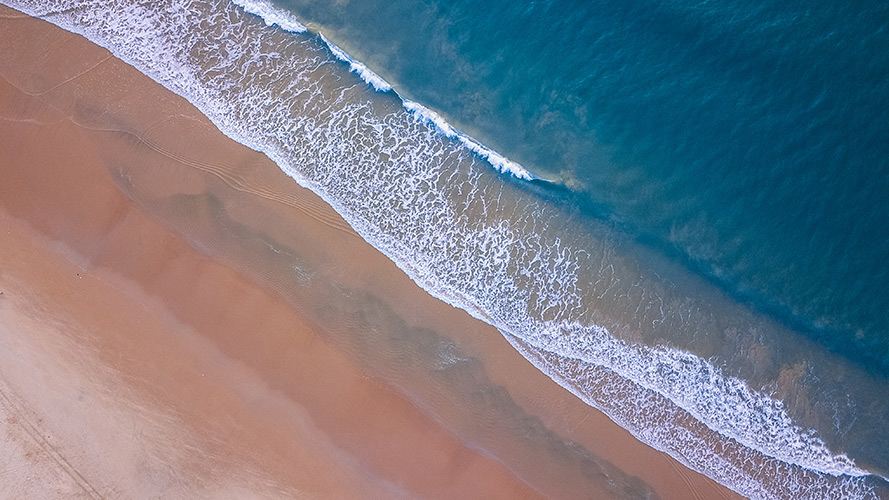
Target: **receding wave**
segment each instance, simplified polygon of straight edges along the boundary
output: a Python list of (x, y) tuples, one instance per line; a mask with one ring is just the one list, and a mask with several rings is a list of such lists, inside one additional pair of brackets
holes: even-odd
[[(624, 254), (609, 233), (590, 230), (552, 205), (501, 179), (491, 167), (527, 180), (533, 177), (524, 169), (450, 127), (440, 116), (416, 103), (400, 99), (385, 82), (330, 43), (304, 32), (300, 22), (267, 3), (219, 0), (36, 2), (5, 0), (14, 7), (86, 36), (198, 107), (228, 136), (269, 156), (290, 176), (328, 201), (367, 241), (382, 251), (428, 292), (497, 327), (536, 366), (593, 406), (600, 408), (642, 440), (739, 492), (752, 497), (847, 498), (875, 497), (867, 473), (844, 454), (832, 452), (816, 431), (794, 423), (784, 404), (766, 389), (755, 390), (708, 358), (657, 340), (660, 332), (701, 328), (702, 318), (715, 318), (706, 301), (687, 297)], [(731, 329), (748, 320), (732, 311)], [(358, 75), (342, 70), (341, 59)], [(602, 385), (603, 376), (615, 383)]]

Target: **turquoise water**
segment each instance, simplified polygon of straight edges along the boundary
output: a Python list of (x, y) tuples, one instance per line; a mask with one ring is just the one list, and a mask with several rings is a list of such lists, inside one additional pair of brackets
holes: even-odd
[[(694, 2), (510, 1), (326, 2), (281, 0), (309, 29), (320, 32), (393, 85), (399, 95), (430, 107), (459, 129), (562, 189), (549, 189), (550, 195), (631, 239), (717, 287), (733, 301), (762, 314), (874, 376), (883, 391), (889, 384), (889, 191), (889, 4), (870, 2)], [(858, 410), (869, 398), (844, 395), (844, 377), (832, 368), (826, 372), (842, 382), (816, 388), (815, 374), (805, 375), (818, 405), (833, 407), (834, 432), (851, 442)], [(889, 443), (860, 436), (856, 449), (868, 448), (868, 461), (887, 463)], [(789, 366), (795, 337), (778, 350)], [(754, 361), (751, 367), (726, 370), (742, 377), (758, 369)], [(670, 333), (668, 341), (684, 345)], [(800, 355), (812, 364), (815, 356)]]
[(14, 6), (84, 35), (193, 103), (229, 136), (268, 155), (293, 179), (322, 196), (363, 236), (431, 294), (497, 327), (532, 364), (644, 441), (735, 490), (754, 498), (876, 498), (885, 494), (889, 465), (887, 350), (887, 159), (886, 141), (887, 7), (775, 4), (531, 2), (288, 2), (292, 19), (264, 4), (235, 0), (262, 17), (251, 16), (227, 0), (132, 2), (10, 0)]
[(295, 14), (394, 85), (398, 93), (442, 113), (449, 122), (538, 175), (569, 187), (579, 195), (572, 201), (718, 284), (735, 298), (777, 318), (868, 369), (889, 375), (889, 174), (889, 4), (879, 2), (575, 1), (519, 2), (504, 1), (330, 2), (282, 0)]

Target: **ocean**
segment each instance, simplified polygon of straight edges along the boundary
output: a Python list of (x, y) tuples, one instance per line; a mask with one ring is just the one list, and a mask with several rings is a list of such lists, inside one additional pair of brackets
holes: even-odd
[(493, 325), (538, 369), (644, 441), (745, 496), (756, 498), (876, 498), (885, 491), (889, 468), (889, 265), (889, 26), (889, 5), (873, 3), (751, 2), (619, 2), (319, 1), (173, 0), (158, 2), (12, 1), (11, 6), (82, 34), (197, 106), (228, 136), (271, 157), (290, 177), (328, 201), (357, 231), (431, 294)]

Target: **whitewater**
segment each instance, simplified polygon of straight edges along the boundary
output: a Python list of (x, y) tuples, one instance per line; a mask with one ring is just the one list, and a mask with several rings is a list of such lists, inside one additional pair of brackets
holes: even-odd
[[(517, 163), (509, 160), (496, 152), (484, 146), (471, 137), (457, 130), (449, 124), (437, 113), (416, 102), (404, 98), (399, 95), (405, 109), (421, 120), (425, 121), (436, 128), (447, 137), (457, 139), (468, 148), (486, 160), (498, 171), (510, 174), (522, 180), (542, 180), (532, 174)], [(308, 30), (288, 12), (278, 8), (267, 2), (253, 2), (242, 0), (231, 0), (246, 11), (263, 19), (267, 26), (277, 26), (292, 33), (303, 33)], [(348, 64), (350, 69), (376, 90), (382, 92), (392, 92), (398, 95), (391, 85), (371, 70), (363, 63), (354, 59), (319, 32), (319, 35), (332, 54), (338, 59)]]
[[(815, 431), (796, 425), (782, 402), (694, 353), (662, 344), (650, 345), (620, 330), (633, 330), (602, 318), (595, 301), (635, 308), (634, 317), (649, 330), (687, 325), (684, 309), (674, 306), (670, 290), (653, 285), (657, 278), (620, 255), (613, 240), (579, 235), (561, 220), (557, 209), (524, 193), (512, 184), (537, 179), (529, 171), (454, 128), (432, 110), (400, 96), (388, 83), (319, 34), (313, 36), (294, 16), (268, 3), (243, 1), (98, 2), (4, 1), (13, 7), (89, 38), (196, 106), (229, 137), (267, 155), (298, 183), (320, 195), (367, 241), (386, 255), (430, 294), (498, 328), (523, 355), (561, 385), (603, 412), (643, 441), (748, 497), (875, 498), (865, 470), (844, 454), (832, 452)], [(360, 80), (350, 80), (337, 68), (344, 63)], [(767, 479), (758, 471), (768, 468), (779, 473)]]

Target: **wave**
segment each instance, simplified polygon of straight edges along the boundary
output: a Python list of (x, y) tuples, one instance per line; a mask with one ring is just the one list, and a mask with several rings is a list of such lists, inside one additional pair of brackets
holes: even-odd
[[(849, 499), (862, 498), (875, 498), (877, 494), (857, 477), (844, 475), (829, 476), (791, 466), (785, 462), (761, 454), (732, 442), (721, 440), (717, 433), (707, 428), (670, 401), (653, 391), (647, 390), (627, 379), (618, 376), (608, 369), (569, 358), (554, 358), (514, 337), (507, 335), (507, 340), (536, 367), (586, 403), (602, 412), (641, 441), (671, 456), (691, 469), (701, 471), (713, 479), (751, 498)], [(706, 454), (699, 451), (715, 448), (714, 443), (719, 443), (721, 454)], [(646, 415), (645, 419), (639, 419), (640, 414)]]
[(510, 174), (519, 179), (529, 181), (542, 179), (532, 174), (517, 163), (509, 160), (498, 153), (482, 145), (470, 137), (456, 130), (437, 113), (415, 102), (408, 100), (403, 100), (405, 108), (421, 120), (426, 122), (440, 130), (446, 137), (456, 139), (469, 149), (484, 159), (498, 171)]
[(382, 78), (376, 74), (364, 64), (352, 58), (337, 46), (328, 40), (323, 34), (319, 34), (321, 38), (336, 58), (349, 64), (351, 70), (357, 74), (367, 83), (378, 91), (384, 92), (393, 91), (392, 86)]
[[(363, 63), (353, 58), (320, 33), (318, 34), (336, 58), (348, 64), (351, 71), (358, 75), (378, 92), (394, 92), (402, 101), (404, 108), (417, 118), (426, 122), (433, 126), (448, 138), (457, 139), (468, 148), (482, 157), (494, 168), (501, 173), (506, 173), (522, 180), (544, 180), (532, 174), (518, 163), (511, 161), (491, 149), (486, 147), (471, 137), (457, 130), (452, 126), (439, 114), (420, 104), (403, 97), (384, 79), (371, 70)], [(276, 24), (277, 15), (273, 13), (267, 18), (265, 13), (269, 9), (256, 9), (247, 11), (263, 18), (267, 24)]]
[(404, 108), (417, 118), (424, 121), (433, 126), (448, 138), (457, 139), (468, 148), (482, 157), (493, 167), (501, 173), (508, 173), (519, 179), (529, 181), (542, 179), (532, 174), (517, 163), (509, 160), (491, 149), (486, 147), (471, 137), (457, 130), (452, 126), (439, 114), (420, 104), (400, 96), (389, 83), (372, 71), (364, 64), (354, 59), (321, 34), (321, 38), (335, 57), (349, 64), (351, 70), (357, 74), (377, 91), (384, 92), (394, 92), (402, 101)]
[(305, 26), (300, 23), (291, 13), (283, 9), (278, 8), (269, 2), (262, 0), (230, 0), (235, 4), (239, 6), (247, 12), (261, 18), (265, 21), (267, 26), (272, 26), (276, 25), (285, 30), (294, 33), (301, 33), (306, 31)]
[[(365, 79), (371, 72), (324, 39), (283, 33), (251, 21), (241, 8), (298, 35), (301, 24), (265, 3), (249, 2), (249, 9), (222, 0), (171, 0), (146, 6), (86, 0), (78, 4), (15, 0), (11, 6), (88, 37), (198, 107), (229, 137), (267, 155), (300, 184), (314, 191), (339, 212), (362, 237), (385, 254), (429, 293), (491, 324), (525, 347), (518, 349), (533, 361), (542, 352), (564, 363), (608, 369), (655, 399), (632, 416), (609, 414), (638, 437), (735, 490), (753, 497), (798, 494), (802, 477), (812, 499), (826, 491), (854, 498), (874, 496), (871, 487), (855, 479), (869, 474), (846, 455), (832, 453), (815, 432), (794, 424), (781, 401), (726, 374), (712, 362), (682, 349), (626, 340), (619, 326), (603, 327), (616, 313), (602, 308), (623, 309), (655, 328), (685, 324), (690, 304), (653, 285), (639, 268), (617, 253), (613, 241), (592, 239), (562, 219), (558, 209), (521, 193), (494, 175), (488, 165), (521, 178), (533, 179), (525, 170), (452, 128), (441, 116), (410, 100), (401, 100), (407, 112), (388, 111), (375, 93), (348, 83), (323, 83), (319, 77), (333, 58), (344, 60)], [(665, 427), (655, 408), (670, 403), (715, 433), (712, 440), (688, 439), (694, 446), (680, 446), (689, 433), (654, 432)], [(742, 464), (726, 442), (740, 444), (747, 454), (779, 460), (788, 477), (766, 480)], [(557, 361), (534, 364), (594, 406), (601, 406), (602, 393), (573, 380)], [(207, 29), (238, 36), (206, 37)]]
[[(374, 72), (363, 63), (353, 58), (322, 34), (318, 34), (335, 57), (349, 65), (351, 71), (379, 92), (392, 92), (399, 96), (405, 108), (416, 117), (431, 124), (447, 137), (459, 140), (467, 147), (489, 162), (495, 169), (502, 173), (508, 173), (521, 180), (544, 180), (534, 175), (517, 163), (509, 160), (493, 150), (486, 147), (471, 137), (457, 130), (437, 113), (418, 103), (402, 97), (387, 81)], [(265, 1), (230, 0), (246, 11), (263, 19), (268, 26), (276, 25), (293, 33), (302, 33), (308, 31), (292, 14)]]

